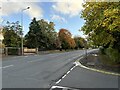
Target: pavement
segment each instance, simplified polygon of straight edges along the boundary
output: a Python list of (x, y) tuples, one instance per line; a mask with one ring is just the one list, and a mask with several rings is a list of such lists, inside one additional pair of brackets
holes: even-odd
[[(88, 70), (85, 69), (75, 65), (74, 62), (85, 53), (84, 50), (79, 50), (75, 51), (61, 53), (57, 53), (44, 55), (38, 55), (20, 56), (16, 56), (7, 58), (3, 58), (2, 63), (2, 67), (0, 67), (1, 70), (2, 68), (2, 87), (5, 88), (51, 88), (51, 87), (56, 85), (61, 86), (73, 87), (78, 88), (118, 88), (118, 76), (108, 75), (101, 73), (96, 72)], [(88, 50), (88, 52), (94, 51), (92, 50)]]

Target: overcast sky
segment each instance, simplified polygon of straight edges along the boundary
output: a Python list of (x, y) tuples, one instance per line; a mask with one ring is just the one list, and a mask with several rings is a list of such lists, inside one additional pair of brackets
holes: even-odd
[(0, 23), (6, 23), (6, 21), (14, 22), (18, 21), (21, 22), (21, 10), (27, 8), (29, 5), (30, 9), (28, 10), (24, 10), (22, 14), (23, 14), (23, 19), (24, 35), (29, 31), (29, 25), (34, 16), (35, 18), (36, 16), (37, 20), (44, 19), (49, 22), (49, 21), (53, 21), (55, 24), (55, 28), (57, 32), (62, 28), (68, 29), (73, 35), (73, 36), (78, 35), (84, 37), (82, 32), (78, 31), (83, 25), (85, 21), (81, 18), (80, 17), (81, 10), (83, 9), (82, 5), (83, 1), (81, 0), (25, 0), (27, 1), (23, 0), (1, 0), (2, 4), (1, 2), (0, 6), (1, 4)]

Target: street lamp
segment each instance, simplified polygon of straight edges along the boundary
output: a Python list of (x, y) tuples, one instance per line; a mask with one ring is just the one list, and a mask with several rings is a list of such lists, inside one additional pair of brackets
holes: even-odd
[(21, 53), (23, 56), (23, 11), (24, 11), (30, 8), (31, 7), (27, 7), (27, 8), (21, 10), (21, 48), (22, 52)]
[(87, 59), (87, 39), (86, 41), (86, 61)]
[(87, 41), (88, 43), (87, 38), (86, 36), (85, 47), (85, 56), (87, 61), (87, 50), (88, 46), (87, 43), (88, 45)]

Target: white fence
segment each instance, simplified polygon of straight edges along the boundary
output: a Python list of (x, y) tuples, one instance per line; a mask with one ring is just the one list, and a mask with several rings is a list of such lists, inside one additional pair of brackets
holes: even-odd
[(37, 55), (38, 52), (38, 48), (34, 48), (28, 49), (30, 48), (24, 48), (24, 53), (36, 53)]

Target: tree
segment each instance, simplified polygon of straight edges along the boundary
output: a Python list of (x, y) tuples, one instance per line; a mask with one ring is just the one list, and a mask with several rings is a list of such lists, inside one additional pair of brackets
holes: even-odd
[[(90, 40), (92, 40), (93, 41), (95, 45), (102, 46), (107, 46), (105, 45), (111, 46), (109, 45), (114, 46), (114, 42), (115, 44), (117, 41), (117, 46), (119, 46), (120, 42), (120, 41), (117, 40), (119, 36), (120, 39), (120, 37), (118, 33), (120, 33), (120, 28), (119, 30), (120, 26), (120, 18), (119, 13), (120, 15), (119, 8), (120, 10), (120, 5), (119, 5), (120, 3), (111, 2), (107, 3), (103, 3), (99, 2), (95, 3), (87, 2), (88, 3), (84, 4), (84, 8), (85, 8), (82, 12), (82, 16), (80, 16), (86, 20), (85, 24), (82, 28), (82, 32), (83, 30), (85, 34), (89, 35)], [(119, 49), (120, 51), (120, 46)]]
[(72, 39), (72, 35), (68, 30), (64, 29), (60, 29), (59, 33), (57, 34), (59, 34), (59, 38), (61, 43), (62, 48), (66, 50), (66, 49), (75, 48), (76, 44), (73, 38)]
[[(57, 37), (57, 33), (55, 31), (54, 26), (55, 26), (53, 22), (49, 22), (49, 23), (43, 19), (37, 21), (36, 18), (33, 18), (32, 22), (30, 24), (29, 30), (30, 29), (26, 36), (25, 35), (26, 46), (32, 48), (38, 47), (40, 49), (53, 49), (57, 47), (55, 45)], [(32, 41), (34, 41), (36, 42), (31, 44)]]
[(4, 46), (11, 47), (20, 47), (21, 41), (20, 34), (21, 26), (20, 26), (18, 21), (14, 23), (14, 22), (11, 23), (9, 22), (8, 21), (6, 26), (4, 26), (3, 30), (3, 34), (4, 38), (3, 43), (6, 45)]
[(47, 49), (52, 49), (57, 48), (55, 46), (55, 42), (57, 38), (57, 33), (56, 33), (54, 28), (55, 24), (53, 22), (49, 22), (49, 23), (43, 19), (42, 19), (38, 21), (42, 34), (43, 38), (42, 39), (43, 47)]
[(74, 38), (76, 45), (75, 49), (76, 47), (76, 49), (83, 48), (86, 46), (86, 42), (84, 38), (77, 36), (74, 37)]
[[(99, 46), (103, 46), (105, 48), (112, 48), (113, 50), (109, 50), (107, 51), (112, 51), (114, 50), (115, 52), (120, 52), (120, 21), (119, 23), (120, 19), (120, 3), (116, 2), (99, 2), (95, 3), (91, 2), (87, 2), (83, 5), (84, 9), (82, 12), (81, 17), (86, 21), (84, 26), (82, 27), (82, 31), (89, 36), (89, 40), (91, 40), (94, 45)], [(120, 62), (120, 59), (117, 59), (117, 62)], [(110, 54), (108, 55), (112, 55), (112, 53), (113, 52), (109, 52)], [(118, 55), (119, 57), (119, 54), (115, 54)], [(118, 56), (113, 56), (116, 57)]]
[[(36, 18), (33, 18), (32, 22), (30, 24), (29, 30), (30, 28), (29, 32), (25, 35), (25, 46), (29, 47), (30, 48), (35, 48), (39, 47), (38, 40), (39, 39), (38, 36), (40, 28), (38, 22), (37, 23)], [(35, 41), (34, 42), (34, 43), (31, 42)]]

